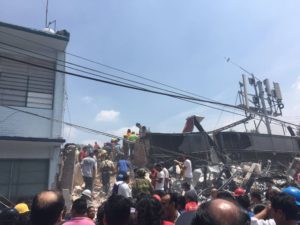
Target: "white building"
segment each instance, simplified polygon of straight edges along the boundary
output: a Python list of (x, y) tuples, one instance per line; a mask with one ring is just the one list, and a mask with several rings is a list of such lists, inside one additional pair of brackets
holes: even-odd
[[(67, 31), (49, 32), (36, 30), (0, 22), (0, 169), (1, 173), (0, 177), (0, 194), (12, 200), (16, 200), (21, 197), (30, 197), (42, 190), (53, 187), (56, 175), (58, 169), (57, 165), (60, 148), (65, 141), (62, 137), (62, 123), (53, 121), (52, 119), (62, 121), (64, 110), (65, 76), (61, 71), (64, 71), (65, 50), (69, 40), (69, 34)], [(33, 114), (38, 114), (50, 119), (41, 118)], [(45, 68), (35, 67), (37, 65), (47, 67)], [(21, 111), (29, 112), (30, 114)]]

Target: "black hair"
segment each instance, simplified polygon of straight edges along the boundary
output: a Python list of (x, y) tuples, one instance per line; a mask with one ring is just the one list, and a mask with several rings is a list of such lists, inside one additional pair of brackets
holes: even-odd
[(86, 199), (78, 198), (80, 199), (77, 199), (73, 202), (72, 207), (72, 211), (77, 215), (82, 215), (86, 213), (87, 211), (87, 203)]
[(261, 201), (261, 196), (260, 192), (256, 191), (254, 191), (250, 193), (250, 196), (254, 198), (256, 198)]
[(209, 210), (211, 203), (211, 201), (209, 201), (202, 204), (201, 205), (198, 209), (194, 218), (192, 221), (191, 225), (198, 225), (202, 224), (209, 225), (219, 225), (210, 214), (209, 211), (211, 210)]
[(266, 205), (262, 204), (258, 204), (254, 206), (253, 211), (253, 212), (255, 215), (259, 213), (263, 210), (265, 209)]
[[(64, 208), (65, 202), (64, 198), (60, 192), (52, 191), (44, 191), (34, 196), (32, 203), (31, 209), (31, 213), (30, 217), (31, 219), (32, 225), (51, 225), (55, 224), (58, 220)], [(51, 192), (55, 194), (56, 195), (56, 199), (49, 201), (47, 201), (44, 199), (40, 197), (47, 192)]]
[(198, 202), (198, 197), (196, 191), (194, 189), (190, 189), (192, 190), (187, 191), (184, 196), (188, 202)]
[(169, 193), (170, 197), (170, 202), (168, 203), (172, 204), (170, 203), (174, 203), (175, 208), (179, 207), (178, 206), (178, 200), (179, 194), (176, 192), (171, 192)]
[(104, 216), (104, 208), (105, 202), (100, 206), (98, 207), (97, 214), (97, 218), (96, 225), (104, 225), (104, 220), (103, 222)]
[(3, 225), (15, 225), (17, 222), (19, 218), (19, 214), (16, 209), (12, 208), (5, 208), (1, 210), (0, 211), (0, 224)]
[[(194, 218), (192, 221), (191, 225), (220, 225), (225, 224), (221, 221), (217, 221), (215, 217), (212, 212), (211, 207), (210, 209), (211, 203), (214, 201), (209, 201), (202, 204), (201, 205), (198, 209)], [(237, 219), (232, 221), (235, 221), (230, 225), (243, 225), (250, 224), (250, 219), (246, 212), (237, 206), (237, 207), (239, 211), (239, 215)]]
[(155, 194), (159, 196), (160, 198), (166, 194), (166, 192), (162, 190), (154, 190), (153, 192), (154, 196)]
[(243, 209), (248, 210), (248, 209), (250, 206), (250, 200), (248, 196), (249, 195), (243, 195), (241, 196), (237, 196), (236, 199), (238, 203)]
[(276, 195), (271, 199), (271, 206), (275, 211), (279, 209), (284, 213), (286, 220), (297, 220), (297, 211), (298, 211), (296, 203), (295, 198), (285, 193), (280, 193)]
[(137, 214), (137, 224), (142, 225), (161, 225), (161, 222), (163, 214), (163, 210), (161, 205), (159, 201), (156, 199), (148, 195), (149, 196), (146, 196), (139, 201), (138, 202), (136, 206)]
[(219, 191), (217, 194), (217, 198), (220, 199), (231, 201), (234, 201), (235, 199), (234, 197), (230, 192), (226, 191)]
[(181, 185), (182, 189), (186, 190), (190, 190), (191, 189), (191, 185), (187, 182), (183, 182)]
[(177, 203), (177, 209), (185, 209), (186, 201), (185, 197), (180, 195), (178, 198)]
[(130, 177), (129, 176), (127, 173), (124, 173), (123, 176), (123, 181), (128, 181)]
[(112, 225), (127, 224), (129, 220), (131, 205), (132, 207), (130, 200), (120, 195), (111, 195), (105, 203), (104, 208), (104, 215), (107, 225)]

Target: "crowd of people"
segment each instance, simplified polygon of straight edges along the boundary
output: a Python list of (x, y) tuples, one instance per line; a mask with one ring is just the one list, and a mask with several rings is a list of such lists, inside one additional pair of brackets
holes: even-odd
[[(13, 207), (4, 208), (0, 210), (0, 225), (127, 225), (242, 225), (246, 224), (261, 225), (296, 225), (300, 219), (300, 190), (296, 187), (291, 186), (280, 189), (270, 184), (267, 191), (252, 190), (248, 193), (241, 187), (236, 188), (233, 192), (226, 190), (211, 187), (210, 195), (205, 198), (200, 198), (193, 186), (193, 173), (192, 162), (186, 155), (174, 160), (174, 167), (180, 171), (174, 177), (181, 182), (181, 190), (176, 191), (171, 187), (170, 171), (163, 162), (158, 162), (151, 168), (133, 168), (130, 162), (130, 151), (125, 155), (117, 139), (112, 139), (110, 143), (100, 147), (96, 141), (94, 146), (89, 145), (82, 148), (78, 155), (78, 160), (80, 164), (85, 187), (79, 198), (73, 200), (70, 211), (65, 207), (65, 200), (61, 192), (52, 190), (43, 191), (35, 195), (30, 204), (19, 202)], [(102, 182), (102, 190), (105, 195), (105, 201), (99, 206), (94, 204), (94, 183), (97, 176)], [(126, 137), (132, 144), (145, 134), (137, 135), (128, 130)], [(140, 128), (140, 132), (144, 132), (143, 126), (137, 124)]]
[(73, 202), (70, 212), (66, 212), (65, 201), (60, 192), (51, 190), (43, 191), (34, 196), (30, 207), (25, 203), (19, 203), (13, 208), (8, 208), (0, 210), (0, 225), (7, 225), (119, 225), (229, 225), (243, 225), (247, 224), (260, 225), (295, 225), (299, 221), (300, 191), (298, 188), (290, 186), (279, 190), (276, 188), (270, 188), (265, 194), (255, 191), (248, 193), (242, 188), (238, 188), (232, 193), (228, 191), (219, 191), (213, 188), (209, 197), (204, 201), (199, 201), (197, 194), (190, 184), (184, 182), (184, 191), (179, 193), (168, 190), (155, 190), (150, 181), (144, 179), (144, 170), (140, 169), (136, 171), (136, 178), (133, 182), (132, 187), (132, 195), (128, 195), (129, 183), (129, 175), (118, 176), (119, 181), (115, 183), (109, 196), (105, 202), (97, 208), (90, 205), (91, 195), (87, 192)]

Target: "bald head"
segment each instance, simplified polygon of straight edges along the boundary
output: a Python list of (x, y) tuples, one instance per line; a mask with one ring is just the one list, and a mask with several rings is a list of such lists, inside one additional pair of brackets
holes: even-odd
[(52, 225), (56, 224), (59, 220), (62, 212), (63, 211), (65, 202), (63, 197), (60, 192), (50, 191), (43, 191), (35, 196), (33, 199), (31, 213), (31, 220), (33, 225)]
[(239, 214), (240, 212), (239, 208), (232, 203), (226, 200), (219, 199), (215, 199), (217, 200), (212, 201), (210, 205), (211, 216), (217, 221), (220, 221), (222, 225), (229, 225), (234, 224), (235, 221), (239, 218)]
[(39, 193), (37, 196), (37, 198), (39, 206), (43, 207), (43, 206), (54, 202), (58, 200), (59, 196), (60, 195), (56, 192), (52, 191), (46, 191)]
[(249, 218), (246, 213), (242, 211), (239, 207), (230, 202), (226, 200), (218, 199), (205, 203), (200, 206), (192, 223), (192, 225), (242, 225), (246, 224), (247, 220), (249, 220)]

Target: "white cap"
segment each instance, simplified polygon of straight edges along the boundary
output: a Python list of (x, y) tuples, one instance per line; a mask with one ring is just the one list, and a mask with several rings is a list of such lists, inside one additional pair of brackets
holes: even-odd
[(90, 195), (92, 195), (90, 190), (89, 189), (85, 189), (82, 193), (82, 195), (86, 196), (87, 197), (92, 198), (92, 196)]

